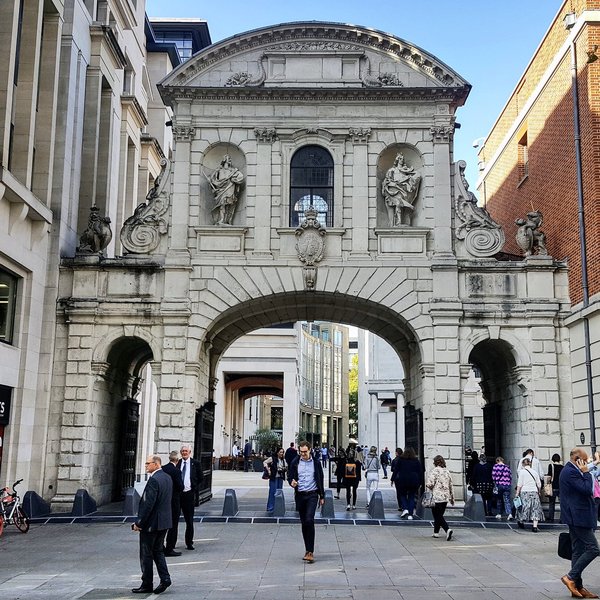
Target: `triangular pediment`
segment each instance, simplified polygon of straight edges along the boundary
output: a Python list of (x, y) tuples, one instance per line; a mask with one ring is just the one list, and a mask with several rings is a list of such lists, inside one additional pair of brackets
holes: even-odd
[(175, 70), (161, 83), (161, 87), (220, 88), (389, 88), (393, 89), (410, 88), (454, 88), (467, 90), (471, 87), (463, 78), (434, 56), (402, 39), (372, 29), (351, 25), (317, 22), (300, 22), (272, 26), (240, 34), (205, 48)]

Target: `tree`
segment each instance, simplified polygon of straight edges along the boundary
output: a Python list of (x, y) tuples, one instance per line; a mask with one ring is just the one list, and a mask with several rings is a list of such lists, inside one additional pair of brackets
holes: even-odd
[(358, 421), (358, 354), (354, 354), (351, 359), (351, 367), (349, 371), (349, 419), (357, 423)]
[(264, 453), (269, 454), (275, 452), (277, 447), (281, 445), (281, 440), (279, 434), (268, 428), (264, 428), (255, 430), (255, 437), (259, 453)]

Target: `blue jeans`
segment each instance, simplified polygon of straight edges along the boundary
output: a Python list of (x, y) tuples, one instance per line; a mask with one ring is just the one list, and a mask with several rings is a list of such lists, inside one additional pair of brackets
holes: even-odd
[[(512, 509), (511, 500), (511, 487), (507, 486), (497, 485), (498, 496), (504, 506), (504, 511), (507, 516), (511, 514)], [(499, 508), (499, 513), (501, 513), (501, 505)]]
[(282, 489), (283, 485), (283, 479), (279, 477), (269, 480), (269, 493), (267, 503), (267, 511), (273, 511), (274, 509), (275, 494), (276, 490)]
[(408, 514), (412, 516), (414, 512), (416, 504), (416, 494), (419, 488), (413, 488), (397, 487), (397, 496), (400, 503), (400, 508), (403, 510), (407, 510)]
[(600, 556), (600, 550), (593, 528), (578, 527), (569, 525), (569, 531), (571, 539), (572, 549), (571, 569), (567, 576), (575, 583), (577, 587), (582, 587), (582, 572), (596, 557)]

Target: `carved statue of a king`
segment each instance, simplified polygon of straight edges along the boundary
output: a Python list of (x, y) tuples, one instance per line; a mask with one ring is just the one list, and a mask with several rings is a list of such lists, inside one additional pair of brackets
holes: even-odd
[(382, 192), (388, 214), (390, 227), (397, 227), (403, 224), (410, 224), (411, 214), (414, 209), (413, 204), (417, 195), (422, 176), (416, 172), (414, 168), (406, 164), (402, 153), (398, 153), (392, 167), (388, 170), (382, 183)]
[(216, 202), (212, 210), (214, 214), (214, 223), (217, 225), (232, 225), (233, 218), (239, 197), (240, 192), (244, 179), (243, 173), (232, 165), (231, 159), (229, 155), (224, 155), (219, 168), (212, 173), (208, 180), (211, 186)]

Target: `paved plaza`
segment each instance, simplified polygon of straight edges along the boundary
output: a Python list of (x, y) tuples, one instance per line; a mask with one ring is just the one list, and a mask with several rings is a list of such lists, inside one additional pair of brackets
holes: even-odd
[[(175, 599), (192, 598), (200, 600), (297, 600), (311, 598), (351, 598), (357, 600), (471, 600), (558, 599), (571, 597), (559, 579), (567, 570), (567, 563), (556, 556), (558, 529), (548, 527), (537, 534), (507, 527), (493, 528), (457, 520), (454, 540), (431, 539), (432, 528), (423, 521), (404, 522), (390, 521), (388, 525), (317, 524), (316, 562), (309, 566), (302, 562), (303, 549), (299, 525), (279, 522), (260, 523), (252, 522), (200, 522), (196, 524), (195, 551), (183, 551), (183, 556), (168, 559), (173, 584), (162, 597)], [(133, 594), (129, 591), (140, 584), (137, 535), (131, 531), (129, 523), (92, 521), (88, 523), (34, 524), (25, 536), (8, 525), (0, 541), (0, 597), (4, 600), (32, 598), (57, 599), (113, 599), (156, 596)], [(210, 504), (216, 507), (222, 500), (224, 489), (237, 479), (241, 506), (250, 509), (255, 503), (258, 514), (267, 493), (259, 474), (215, 473), (214, 499)], [(585, 582), (591, 590), (600, 590), (599, 562), (596, 568), (590, 567)], [(206, 504), (198, 508), (198, 515), (207, 515)], [(180, 524), (180, 550), (184, 525)]]

